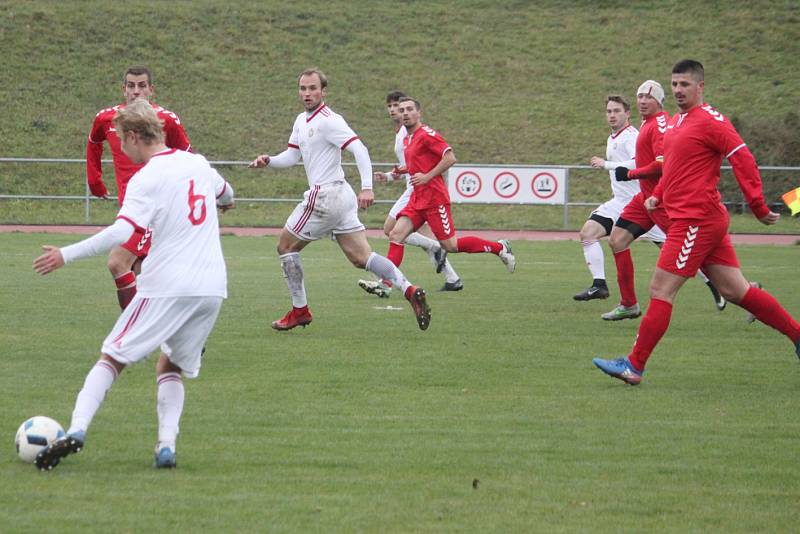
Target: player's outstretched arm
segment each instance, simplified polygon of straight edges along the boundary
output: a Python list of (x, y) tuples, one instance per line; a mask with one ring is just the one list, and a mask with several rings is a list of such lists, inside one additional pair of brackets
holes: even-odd
[(36, 273), (41, 275), (45, 275), (58, 269), (64, 266), (65, 263), (59, 247), (45, 245), (41, 247), (45, 252), (33, 261), (33, 268)]

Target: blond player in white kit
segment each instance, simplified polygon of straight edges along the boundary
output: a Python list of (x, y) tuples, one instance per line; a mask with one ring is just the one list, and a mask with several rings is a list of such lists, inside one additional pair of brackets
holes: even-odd
[(219, 225), (216, 208), (227, 209), (233, 207), (233, 189), (202, 156), (166, 147), (160, 120), (148, 102), (139, 99), (119, 111), (113, 120), (124, 152), (134, 163), (147, 163), (132, 178), (115, 223), (92, 237), (62, 249), (45, 245), (45, 252), (34, 261), (34, 271), (45, 275), (73, 261), (103, 253), (125, 242), (134, 231), (149, 230), (152, 234), (151, 250), (143, 264), (136, 295), (122, 313), (102, 346), (101, 358), (89, 373), (77, 398), (68, 433), (41, 452), (35, 462), (38, 469), (51, 470), (63, 457), (83, 449), (87, 428), (119, 373), (128, 365), (140, 362), (160, 346), (161, 353), (157, 366), (157, 410), (159, 425), (155, 462), (157, 468), (176, 468), (176, 443), (184, 401), (183, 376), (193, 378), (199, 375), (202, 349), (216, 321), (222, 302), (227, 296), (226, 269), (219, 238)]
[[(275, 156), (259, 155), (249, 166), (257, 168), (269, 167), (284, 168), (295, 165), (302, 159), (310, 188), (288, 219), (280, 234), (277, 248), (283, 272), (292, 300), (293, 308), (280, 319), (272, 322), (272, 328), (281, 331), (308, 325), (312, 320), (304, 285), (304, 274), (299, 253), (311, 242), (332, 234), (346, 256), (354, 266), (368, 270), (380, 279), (389, 280), (395, 286), (400, 288), (415, 314), (420, 330), (427, 330), (430, 320), (430, 309), (427, 304), (425, 291), (411, 284), (394, 264), (386, 258), (372, 251), (367, 240), (364, 226), (358, 218), (357, 208), (365, 209), (374, 203), (372, 188), (372, 166), (367, 148), (340, 115), (332, 111), (325, 103), (328, 81), (324, 73), (315, 68), (306, 70), (298, 77), (298, 94), (305, 110), (296, 118), (286, 150)], [(354, 155), (361, 180), (361, 191), (357, 196), (346, 180), (341, 163), (341, 152), (346, 149)]]

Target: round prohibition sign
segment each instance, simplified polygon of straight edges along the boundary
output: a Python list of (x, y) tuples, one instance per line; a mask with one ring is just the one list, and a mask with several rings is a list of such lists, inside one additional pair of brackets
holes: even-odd
[(464, 197), (469, 198), (476, 197), (482, 188), (482, 182), (480, 176), (474, 172), (470, 171), (464, 171), (456, 178), (455, 185), (456, 190)]
[(513, 173), (505, 171), (496, 175), (493, 184), (494, 190), (497, 195), (502, 198), (507, 199), (514, 197), (520, 191), (520, 179)]
[(534, 176), (531, 182), (531, 188), (534, 196), (543, 200), (546, 200), (553, 197), (558, 190), (558, 181), (551, 173), (545, 172), (541, 172)]

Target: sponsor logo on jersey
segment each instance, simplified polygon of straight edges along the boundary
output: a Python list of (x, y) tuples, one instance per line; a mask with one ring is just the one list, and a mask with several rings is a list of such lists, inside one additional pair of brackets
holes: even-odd
[(314, 130), (313, 128), (309, 128), (308, 131), (308, 136), (309, 138), (313, 136), (314, 134)]

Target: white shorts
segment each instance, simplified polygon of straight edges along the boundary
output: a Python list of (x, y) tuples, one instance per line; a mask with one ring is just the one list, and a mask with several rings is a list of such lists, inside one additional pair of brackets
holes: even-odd
[[(624, 209), (631, 199), (625, 200), (615, 197), (604, 203), (594, 210), (591, 214), (606, 218), (612, 220), (612, 227), (616, 222)], [(662, 230), (657, 225), (639, 238), (656, 242), (662, 242), (666, 241), (666, 236)]]
[(413, 187), (407, 187), (399, 198), (395, 203), (390, 210), (389, 215), (392, 219), (397, 219), (397, 216), (402, 209), (405, 208), (409, 201), (411, 195), (413, 191)]
[(346, 181), (338, 181), (333, 183), (314, 187), (304, 193), (304, 199), (295, 209), (287, 220), (285, 227), (292, 235), (304, 241), (314, 241), (331, 234), (335, 235), (352, 233), (364, 230), (364, 226), (358, 218), (357, 212), (358, 208), (357, 198), (351, 186)]
[(212, 330), (220, 310), (223, 299), (219, 297), (172, 297), (146, 298), (136, 295), (120, 316), (102, 346), (102, 353), (125, 365), (136, 363), (146, 358), (159, 346), (173, 364), (179, 367), (187, 378), (195, 378), (199, 373), (202, 349)]

